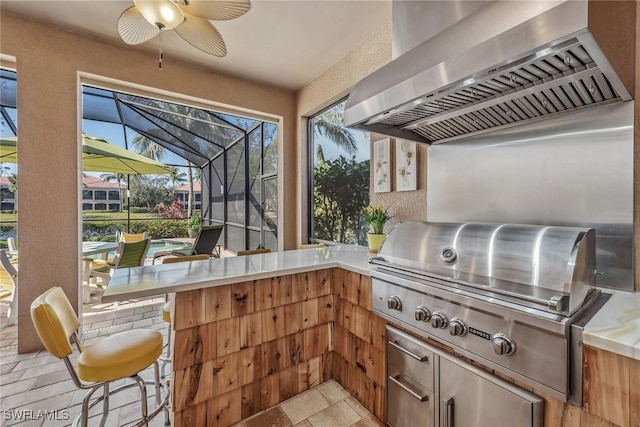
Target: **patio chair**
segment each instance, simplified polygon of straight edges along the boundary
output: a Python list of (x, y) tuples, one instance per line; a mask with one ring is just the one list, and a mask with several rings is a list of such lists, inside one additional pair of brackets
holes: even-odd
[(0, 300), (8, 300), (9, 304), (7, 315), (8, 319), (7, 326), (15, 325), (17, 314), (17, 297), (18, 275), (16, 264), (10, 261), (7, 250), (0, 250)]
[[(169, 414), (167, 406), (169, 399), (168, 385), (160, 383), (158, 358), (162, 352), (162, 335), (158, 330), (140, 329), (127, 330), (99, 339), (85, 348), (78, 337), (79, 320), (62, 288), (54, 287), (41, 294), (31, 305), (31, 318), (41, 342), (50, 354), (64, 361), (74, 383), (80, 389), (89, 390), (84, 398), (81, 412), (74, 421), (73, 425), (87, 426), (90, 408), (101, 402), (103, 403), (102, 417), (100, 425), (104, 425), (109, 412), (109, 402), (111, 395), (128, 388), (138, 386), (140, 391), (141, 413), (142, 417), (137, 425), (145, 425), (161, 411), (165, 411), (165, 425), (169, 425)], [(147, 401), (147, 384), (155, 384), (156, 405), (152, 412), (148, 414)], [(144, 381), (138, 373), (154, 364), (154, 381)], [(70, 337), (76, 345), (80, 353), (74, 363), (69, 356), (73, 353)], [(124, 380), (128, 378), (134, 382), (126, 382), (110, 390), (111, 382)], [(102, 388), (104, 393), (92, 399), (93, 393)]]
[[(162, 319), (168, 324), (167, 343), (164, 345), (166, 349), (165, 355), (159, 358), (162, 363), (161, 366), (161, 377), (164, 378), (164, 373), (165, 365), (171, 361), (171, 351), (170, 347), (171, 337), (171, 312), (174, 304), (173, 299), (170, 294), (166, 294), (165, 299), (165, 303), (162, 308)], [(206, 260), (210, 258), (208, 254), (201, 254), (197, 255), (192, 255), (172, 257), (165, 258), (162, 260), (162, 264), (170, 264), (188, 262), (202, 260)]]
[(90, 262), (89, 276), (101, 278), (104, 286), (107, 286), (112, 274), (114, 270), (121, 268), (126, 268), (140, 266), (144, 265), (145, 258), (150, 246), (151, 239), (146, 239), (138, 242), (128, 243), (123, 241), (119, 242), (113, 261), (97, 259), (90, 260), (85, 262)]
[(18, 242), (16, 238), (10, 237), (7, 240), (8, 249), (13, 252), (18, 251)]
[(216, 248), (224, 227), (223, 225), (214, 225), (210, 226), (202, 226), (197, 236), (193, 245), (190, 250), (159, 251), (154, 254), (154, 263), (156, 258), (169, 255), (176, 256), (182, 256), (199, 255), (204, 254), (213, 257), (219, 258), (220, 254)]

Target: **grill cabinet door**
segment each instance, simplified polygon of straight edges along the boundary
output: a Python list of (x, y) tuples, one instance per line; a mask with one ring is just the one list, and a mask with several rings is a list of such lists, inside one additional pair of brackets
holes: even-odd
[(543, 400), (539, 397), (498, 378), (471, 367), (468, 369), (444, 357), (440, 357), (440, 427), (492, 427), (499, 426), (522, 427), (541, 427), (543, 423)]

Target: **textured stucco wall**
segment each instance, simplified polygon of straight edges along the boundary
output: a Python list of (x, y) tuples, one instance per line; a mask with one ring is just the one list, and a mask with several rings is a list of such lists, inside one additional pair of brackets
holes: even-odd
[(295, 247), (295, 159), (296, 101), (295, 94), (213, 72), (165, 57), (164, 70), (158, 70), (155, 56), (124, 46), (108, 43), (45, 25), (2, 12), (0, 26), (0, 53), (15, 57), (18, 75), (18, 95), (20, 151), (18, 167), (20, 183), (19, 230), (20, 247), (19, 332), (18, 352), (25, 352), (41, 347), (30, 320), (29, 305), (35, 297), (53, 285), (62, 286), (76, 307), (78, 302), (80, 226), (79, 199), (80, 164), (79, 155), (79, 109), (80, 102), (79, 73), (88, 73), (163, 91), (268, 114), (281, 120), (284, 139), (281, 143), (280, 182), (280, 198), (282, 207), (289, 207), (280, 218), (280, 236), (286, 249)]

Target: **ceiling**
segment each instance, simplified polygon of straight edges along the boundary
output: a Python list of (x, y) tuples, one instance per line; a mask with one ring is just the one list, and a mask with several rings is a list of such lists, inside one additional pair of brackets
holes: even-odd
[[(359, 45), (382, 25), (391, 20), (391, 0), (252, 0), (252, 9), (245, 15), (234, 20), (213, 22), (226, 41), (228, 53), (224, 59), (210, 56), (190, 46), (172, 31), (162, 33), (162, 45), (164, 53), (163, 68), (170, 68), (172, 58), (183, 60), (214, 70), (290, 90), (296, 90), (306, 85)], [(132, 0), (95, 1), (23, 0), (1, 0), (0, 9), (76, 32), (87, 34), (133, 49), (142, 49), (155, 54), (158, 49), (157, 38), (139, 46), (130, 46), (121, 41), (117, 31), (117, 24), (120, 14), (134, 4)], [(149, 67), (156, 67), (155, 63), (150, 62)]]

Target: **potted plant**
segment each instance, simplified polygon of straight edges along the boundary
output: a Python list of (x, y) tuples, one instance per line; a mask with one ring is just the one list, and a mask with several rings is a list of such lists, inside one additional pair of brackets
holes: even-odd
[(196, 214), (192, 214), (192, 215), (187, 222), (188, 233), (189, 237), (196, 237), (202, 225), (202, 219), (200, 215)]
[(371, 227), (367, 235), (368, 241), (368, 247), (371, 252), (377, 252), (380, 248), (386, 236), (384, 232), (384, 227), (387, 221), (393, 217), (388, 212), (388, 208), (384, 208), (380, 205), (375, 208), (371, 206), (366, 207), (363, 211), (363, 218)]

